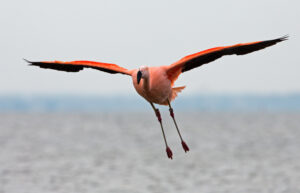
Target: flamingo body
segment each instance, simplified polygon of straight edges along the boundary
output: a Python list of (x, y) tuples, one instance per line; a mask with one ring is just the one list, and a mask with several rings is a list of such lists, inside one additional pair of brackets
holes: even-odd
[(138, 85), (137, 80), (137, 74), (138, 70), (134, 70), (131, 75), (134, 87), (139, 95), (141, 96), (149, 102), (150, 102), (162, 105), (168, 105), (167, 100), (172, 100), (172, 94), (173, 94), (171, 82), (168, 77), (167, 72), (166, 74), (167, 69), (166, 65), (161, 67), (146, 67), (148, 70), (149, 74), (149, 78), (147, 78), (141, 79), (141, 81)]

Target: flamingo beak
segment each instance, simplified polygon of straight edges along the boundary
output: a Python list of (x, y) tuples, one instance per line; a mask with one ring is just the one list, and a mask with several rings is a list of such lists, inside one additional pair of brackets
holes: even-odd
[(142, 77), (142, 72), (139, 70), (137, 74), (137, 83), (139, 84)]

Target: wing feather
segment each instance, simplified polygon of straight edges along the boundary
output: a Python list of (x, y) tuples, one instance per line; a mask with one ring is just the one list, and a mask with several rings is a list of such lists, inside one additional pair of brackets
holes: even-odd
[(283, 36), (283, 37), (271, 40), (253, 42), (247, 43), (243, 43), (230, 46), (218, 47), (213, 48), (209, 49), (193, 54), (184, 57), (178, 61), (173, 64), (170, 65), (167, 71), (168, 76), (169, 78), (172, 82), (176, 80), (180, 73), (185, 72), (197, 67), (202, 66), (202, 65), (213, 61), (226, 55), (242, 55), (257, 51), (276, 44), (282, 41), (288, 40), (288, 36)]
[(51, 69), (56, 70), (70, 72), (77, 72), (84, 69), (85, 68), (90, 68), (113, 74), (118, 73), (130, 75), (130, 71), (126, 69), (115, 64), (98, 62), (90, 61), (83, 61), (85, 60), (79, 61), (64, 62), (62, 61), (50, 61), (34, 62), (24, 59), (25, 61), (29, 63), (29, 65), (38, 66), (41, 68)]

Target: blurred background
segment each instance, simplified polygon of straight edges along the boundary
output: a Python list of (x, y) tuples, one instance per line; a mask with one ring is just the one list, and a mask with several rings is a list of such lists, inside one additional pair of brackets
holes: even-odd
[[(0, 8), (0, 20), (1, 26), (0, 49), (1, 56), (0, 75), (0, 192), (105, 192), (280, 192), (300, 192), (300, 144), (299, 140), (300, 106), (299, 46), (300, 42), (299, 10), (300, 2), (293, 0), (229, 1), (139, 1), (135, 0), (67, 1), (39, 1), (35, 0), (21, 1), (13, 0), (2, 2)], [(128, 69), (137, 68), (142, 65), (155, 66), (170, 64), (189, 54), (217, 46), (278, 38), (286, 34), (290, 36), (289, 40), (263, 50), (244, 56), (228, 56), (183, 74), (176, 82), (176, 86), (188, 86), (173, 103), (178, 123), (191, 149), (190, 153), (184, 154), (167, 108), (160, 106), (168, 139), (174, 154), (174, 160), (168, 160), (165, 154), (160, 128), (149, 104), (136, 94), (129, 76), (109, 74), (89, 69), (76, 73), (69, 73), (30, 67), (22, 59), (35, 61), (46, 60), (91, 60), (117, 64)]]

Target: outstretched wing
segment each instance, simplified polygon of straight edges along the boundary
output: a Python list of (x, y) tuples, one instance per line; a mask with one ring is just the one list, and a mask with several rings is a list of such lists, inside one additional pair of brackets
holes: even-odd
[(118, 73), (130, 75), (130, 71), (126, 69), (115, 64), (106, 63), (90, 61), (73, 61), (69, 62), (57, 61), (51, 61), (35, 62), (29, 61), (25, 59), (24, 60), (30, 64), (28, 65), (38, 66), (41, 68), (45, 68), (69, 72), (77, 72), (84, 69), (85, 68), (91, 68), (113, 74)]
[(283, 36), (283, 37), (271, 40), (253, 42), (249, 43), (243, 43), (230, 46), (221, 47), (217, 47), (209, 49), (193, 54), (184, 57), (178, 61), (168, 67), (167, 73), (170, 79), (172, 80), (177, 78), (181, 72), (184, 72), (200, 66), (207, 63), (211, 62), (226, 55), (231, 55), (235, 54), (238, 55), (242, 55), (246, 54), (263, 49), (270, 46), (274, 45), (279, 42), (284, 41), (288, 39), (288, 36)]

